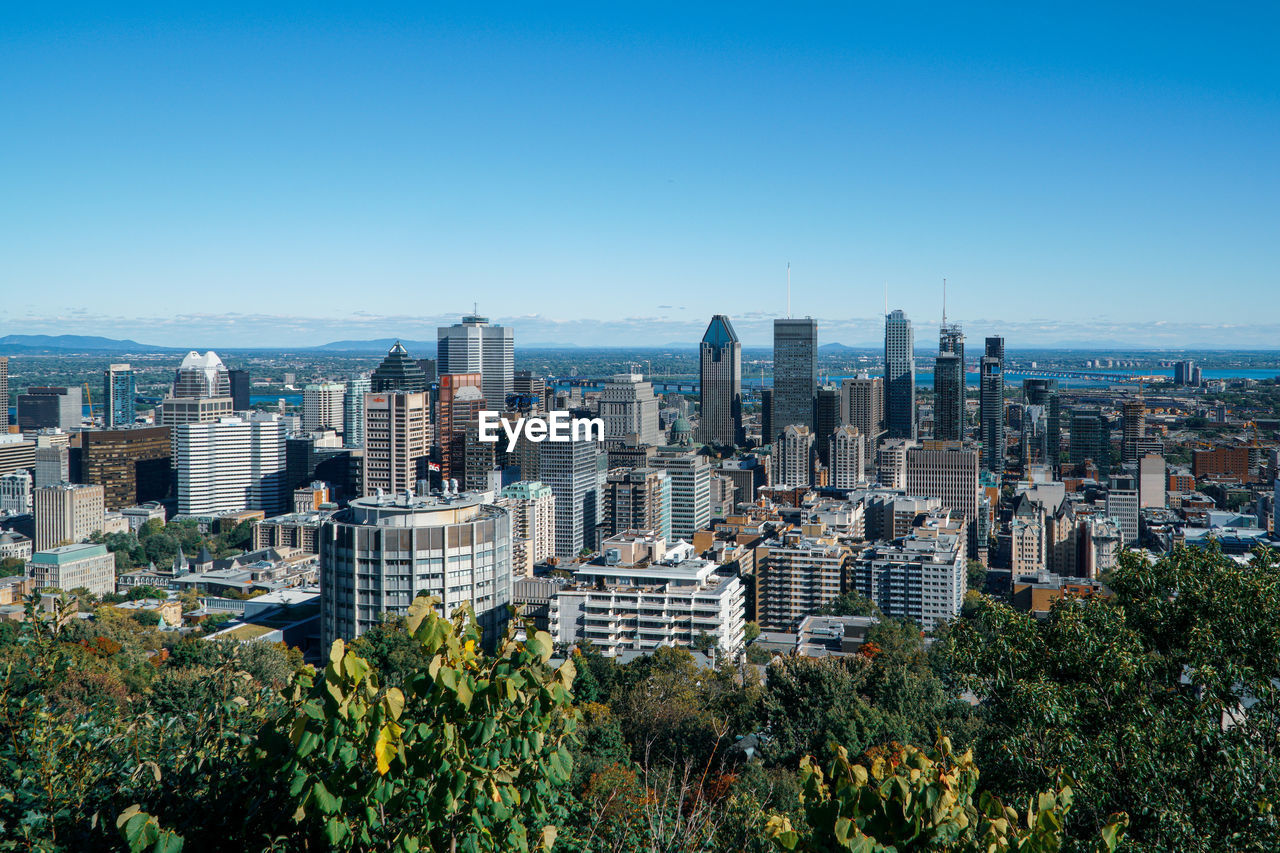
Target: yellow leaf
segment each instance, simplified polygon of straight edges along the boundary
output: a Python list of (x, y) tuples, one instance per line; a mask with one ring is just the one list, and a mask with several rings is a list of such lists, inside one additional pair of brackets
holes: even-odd
[(375, 745), (375, 753), (379, 775), (385, 775), (389, 770), (391, 761), (398, 755), (398, 743), (400, 732), (400, 727), (394, 723), (388, 723), (380, 729)]

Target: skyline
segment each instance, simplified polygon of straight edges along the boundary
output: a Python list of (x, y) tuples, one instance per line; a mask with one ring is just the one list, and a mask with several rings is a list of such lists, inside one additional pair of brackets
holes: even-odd
[(350, 15), (331, 7), (269, 11), (234, 4), (199, 13), (28, 7), (11, 14), (0, 34), (9, 62), (0, 67), (0, 90), (16, 131), (0, 139), (1, 333), (95, 333), (164, 345), (252, 346), (267, 333), (292, 346), (344, 338), (417, 336), (468, 311), (472, 302), (532, 344), (578, 335), (582, 344), (695, 341), (712, 313), (729, 313), (747, 346), (768, 343), (767, 320), (786, 315), (786, 263), (792, 263), (792, 313), (819, 319), (819, 342), (873, 347), (881, 337), (884, 289), (926, 337), (941, 317), (941, 279), (949, 279), (948, 314), (971, 333), (1078, 347), (1123, 340), (1140, 347), (1275, 347), (1280, 324), (1243, 322), (1275, 301), (1280, 75), (1265, 42), (1280, 12), (1239, 7), (1204, 16), (1078, 7), (1069, 18), (1023, 9), (789, 11), (703, 9), (663, 15), (595, 8), (417, 11), (388, 5)]

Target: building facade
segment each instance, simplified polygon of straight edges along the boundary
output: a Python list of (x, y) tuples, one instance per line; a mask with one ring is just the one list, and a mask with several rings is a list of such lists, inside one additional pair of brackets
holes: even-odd
[(170, 496), (173, 478), (172, 441), (169, 427), (138, 427), (132, 428), (81, 432), (81, 472), (84, 482), (103, 486), (106, 508), (116, 510), (145, 502), (167, 500)]
[(33, 495), (35, 531), (34, 546), (38, 552), (66, 544), (82, 542), (92, 534), (102, 530), (105, 512), (103, 487), (98, 485), (74, 484), (65, 483), (57, 485), (35, 489)]
[(512, 571), (514, 577), (533, 577), (535, 566), (555, 556), (555, 527), (556, 523), (555, 498), (549, 486), (535, 480), (518, 482), (507, 486), (502, 490), (499, 505), (507, 510), (511, 518)]
[(813, 409), (817, 383), (817, 322), (811, 318), (797, 319), (774, 319), (773, 374), (773, 388), (771, 426), (772, 434), (763, 439), (768, 444), (788, 426), (797, 425), (813, 429)]
[(483, 395), (495, 410), (504, 410), (507, 396), (513, 393), (514, 355), (514, 334), (511, 328), (490, 324), (487, 318), (475, 315), (462, 317), (460, 324), (438, 328), (437, 372), (442, 377), (447, 374), (478, 373), (482, 376), (481, 388)]
[(399, 494), (416, 488), (418, 480), (426, 476), (431, 443), (430, 400), (427, 392), (388, 391), (365, 394), (364, 450), (361, 489), (363, 495), (372, 496), (380, 491), (385, 494)]
[(67, 592), (82, 588), (94, 595), (104, 595), (116, 592), (115, 558), (103, 544), (69, 544), (34, 552), (27, 568), (36, 589), (54, 588)]
[(917, 424), (915, 402), (915, 370), (913, 330), (909, 319), (903, 311), (895, 310), (886, 315), (884, 353), (885, 374), (884, 383), (884, 403), (886, 430), (889, 437), (912, 439), (917, 438)]
[(286, 484), (286, 453), (284, 424), (278, 415), (256, 414), (247, 419), (229, 416), (214, 423), (184, 424), (174, 428), (174, 464), (177, 480), (178, 513), (185, 515), (208, 515), (249, 509), (261, 510), (268, 515), (276, 515), (287, 510), (289, 494)]
[(599, 401), (599, 414), (604, 424), (604, 437), (607, 442), (630, 442), (637, 444), (657, 445), (662, 443), (663, 438), (659, 423), (659, 404), (654, 394), (652, 385), (637, 373), (616, 374), (602, 389)]
[(713, 469), (707, 459), (692, 450), (676, 447), (660, 448), (651, 461), (651, 467), (662, 469), (668, 473), (671, 481), (671, 531), (672, 541), (681, 540), (692, 542), (694, 534), (708, 525), (711, 517), (710, 481)]
[(346, 386), (340, 383), (319, 383), (305, 385), (303, 393), (303, 404), (302, 427), (304, 431), (333, 430), (341, 433), (345, 427), (345, 408)]
[(717, 313), (711, 320), (700, 344), (699, 366), (700, 378), (700, 419), (698, 439), (705, 444), (725, 446), (740, 444), (743, 440), (741, 402), (741, 344), (728, 317)]
[(980, 414), (983, 468), (998, 475), (1003, 472), (1006, 451), (1004, 407), (1004, 339), (1000, 337), (987, 337), (985, 353), (980, 363)]
[(134, 371), (128, 363), (110, 364), (104, 372), (103, 401), (103, 424), (106, 429), (116, 429), (129, 426), (134, 423), (136, 412), (136, 383)]

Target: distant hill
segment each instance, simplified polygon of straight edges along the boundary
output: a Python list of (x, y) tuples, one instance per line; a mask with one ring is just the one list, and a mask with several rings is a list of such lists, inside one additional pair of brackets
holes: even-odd
[(177, 351), (173, 348), (141, 344), (132, 340), (113, 339), (97, 336), (65, 335), (29, 335), (15, 334), (0, 337), (0, 353), (8, 354), (54, 352), (160, 352)]
[(332, 342), (305, 349), (316, 351), (347, 352), (371, 352), (386, 353), (398, 340), (413, 357), (424, 358), (434, 357), (437, 347), (437, 341), (427, 342), (396, 338), (384, 338), (369, 340), (345, 340)]
[(819, 345), (819, 351), (830, 354), (833, 353), (850, 352), (863, 352), (874, 348), (866, 347), (853, 347), (836, 342)]

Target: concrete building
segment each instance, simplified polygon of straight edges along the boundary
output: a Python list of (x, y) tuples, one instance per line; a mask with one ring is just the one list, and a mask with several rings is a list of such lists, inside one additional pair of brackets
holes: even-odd
[(145, 502), (167, 500), (171, 494), (173, 477), (172, 440), (170, 427), (138, 427), (133, 428), (81, 432), (80, 468), (82, 479), (87, 483), (101, 485), (104, 489), (106, 508), (115, 510)]
[(810, 487), (813, 483), (813, 476), (815, 445), (814, 436), (810, 428), (806, 426), (792, 424), (784, 428), (775, 446), (776, 470), (775, 485), (787, 487)]
[(756, 572), (756, 619), (763, 627), (779, 630), (791, 630), (803, 617), (817, 612), (842, 593), (845, 567), (852, 557), (849, 547), (831, 538), (807, 537), (794, 530), (758, 549)]
[(360, 448), (364, 446), (364, 429), (365, 413), (364, 409), (365, 395), (372, 391), (371, 380), (366, 376), (354, 374), (346, 382), (346, 392), (343, 399), (343, 431), (344, 445), (349, 448)]
[(120, 514), (125, 518), (129, 531), (135, 533), (150, 521), (156, 520), (163, 524), (166, 520), (166, 511), (163, 505), (158, 502), (150, 501), (138, 505), (120, 508)]
[(175, 466), (177, 481), (178, 513), (184, 515), (208, 515), (250, 509), (261, 510), (268, 515), (276, 515), (286, 510), (289, 496), (286, 484), (286, 453), (284, 424), (276, 414), (255, 414), (248, 418), (226, 417), (214, 423), (181, 425), (174, 428)]
[(82, 542), (95, 532), (102, 531), (105, 511), (103, 486), (64, 483), (34, 490), (35, 549), (41, 551), (65, 544)]
[(556, 525), (555, 540), (555, 555), (562, 560), (575, 559), (583, 549), (594, 550), (598, 540), (598, 528), (603, 522), (601, 502), (601, 493), (607, 473), (607, 459), (597, 442), (587, 440), (567, 441), (544, 441), (539, 444), (539, 477), (551, 490), (555, 500)]
[(915, 404), (915, 378), (914, 337), (910, 321), (903, 311), (895, 310), (886, 315), (885, 326), (884, 362), (885, 366), (884, 397), (885, 422), (888, 436), (894, 438), (916, 439), (917, 435), (917, 420)]
[(221, 418), (233, 416), (235, 412), (233, 397), (227, 396), (206, 398), (192, 397), (170, 397), (165, 398), (158, 408), (156, 415), (157, 424), (161, 426), (175, 427), (184, 424), (215, 422)]
[(333, 514), (333, 510), (297, 512), (254, 521), (252, 546), (255, 551), (271, 548), (276, 549), (295, 549), (301, 553), (317, 554), (319, 533), (322, 526)]
[(985, 353), (980, 363), (980, 415), (982, 448), (981, 455), (983, 469), (999, 475), (1003, 472), (1006, 452), (1003, 372), (1004, 368), (1004, 339), (1000, 337), (987, 337), (985, 344)]
[(428, 392), (376, 391), (365, 395), (364, 453), (362, 470), (361, 493), (367, 497), (381, 492), (388, 495), (395, 495), (416, 487), (417, 481), (425, 477), (431, 443), (429, 396)]
[(6, 513), (20, 515), (32, 512), (33, 500), (33, 476), (26, 470), (17, 470), (0, 476), (0, 513)]
[(979, 516), (981, 497), (979, 454), (977, 450), (956, 442), (940, 442), (924, 441), (922, 445), (908, 450), (906, 464), (906, 490), (908, 494), (939, 499), (943, 508), (951, 511), (953, 520), (975, 522)]
[(7, 433), (9, 425), (9, 356), (0, 356), (0, 434)]
[(910, 534), (891, 542), (874, 544), (853, 558), (849, 567), (849, 585), (877, 605), (886, 616), (914, 621), (926, 630), (933, 630), (942, 623), (959, 615), (967, 585), (965, 523), (943, 509), (920, 518)]
[(68, 432), (80, 428), (84, 419), (82, 390), (79, 386), (69, 387), (33, 386), (17, 398), (17, 411), (18, 425), (23, 433), (34, 432), (41, 429), (57, 428)]
[(695, 451), (679, 447), (660, 448), (651, 461), (651, 467), (666, 470), (671, 480), (671, 534), (674, 540), (692, 542), (694, 534), (708, 525), (711, 518), (710, 480), (712, 473), (712, 467), (705, 457), (698, 455)]
[(1122, 406), (1122, 463), (1129, 464), (1137, 462), (1139, 455), (1139, 448), (1145, 437), (1145, 424), (1146, 408), (1143, 399), (1126, 400)]
[(441, 478), (462, 480), (463, 474), (463, 457), (465, 453), (465, 439), (467, 426), (476, 419), (480, 411), (488, 409), (500, 410), (501, 404), (490, 405), (482, 391), (482, 375), (477, 372), (465, 373), (446, 373), (439, 376), (436, 418), (436, 442), (440, 448)]
[(659, 403), (654, 394), (652, 386), (640, 373), (616, 374), (602, 389), (599, 401), (599, 414), (604, 424), (604, 437), (607, 443), (629, 441), (634, 444), (660, 445), (664, 438), (659, 423)]
[(665, 541), (671, 541), (672, 519), (672, 481), (667, 470), (655, 468), (618, 469), (608, 473), (603, 496), (604, 530), (610, 537), (629, 530), (652, 530)]
[(487, 318), (475, 315), (463, 316), (460, 323), (438, 329), (437, 368), (439, 375), (480, 373), (482, 394), (495, 410), (504, 410), (507, 396), (513, 393), (514, 355), (514, 334), (511, 328), (490, 324)]
[(916, 446), (916, 441), (909, 439), (887, 439), (881, 443), (876, 452), (876, 462), (877, 482), (883, 487), (900, 490), (906, 488), (906, 464), (908, 451)]
[(34, 467), (34, 453), (36, 446), (36, 442), (25, 438), (19, 434), (0, 434), (0, 474), (5, 474), (24, 469), (30, 469)]
[(418, 594), (439, 598), (438, 612), (445, 617), (461, 605), (470, 605), (488, 643), (501, 636), (507, 622), (512, 583), (511, 521), (507, 511), (466, 495), (448, 498), (402, 495), (358, 498), (323, 523), (319, 536), (322, 647), (327, 649), (334, 639), (352, 640), (377, 625), (389, 614), (404, 614)]
[(1113, 478), (1108, 491), (1105, 504), (1105, 513), (1119, 525), (1122, 545), (1135, 546), (1139, 540), (1140, 499), (1137, 484), (1132, 476), (1117, 477)]
[(33, 471), (35, 488), (41, 488), (55, 485), (70, 481), (70, 448), (64, 444), (42, 444), (37, 438), (37, 445), (34, 451), (34, 466)]
[(1023, 382), (1023, 396), (1025, 405), (1042, 407), (1044, 420), (1043, 460), (1031, 459), (1032, 463), (1040, 461), (1052, 466), (1055, 471), (1059, 469), (1061, 449), (1061, 402), (1056, 378), (1025, 378)]
[(341, 432), (345, 427), (345, 406), (346, 386), (340, 383), (306, 384), (303, 393), (303, 404), (302, 427), (304, 431), (331, 430)]
[(743, 440), (741, 403), (741, 344), (728, 317), (717, 313), (711, 320), (700, 344), (700, 420), (698, 438), (702, 443), (723, 446), (741, 444)]
[(94, 595), (103, 595), (116, 592), (115, 557), (109, 552), (103, 544), (73, 544), (39, 550), (33, 554), (28, 567), (28, 574), (32, 579), (37, 590), (51, 588), (68, 592), (82, 588)]
[(688, 542), (667, 547), (665, 541), (650, 531), (630, 531), (602, 542), (605, 556), (577, 568), (572, 582), (558, 589), (549, 604), (549, 631), (556, 642), (568, 645), (589, 641), (607, 657), (626, 652), (650, 652), (661, 646), (691, 647), (703, 634), (714, 639), (717, 652), (731, 659), (743, 648), (745, 599), (742, 583), (737, 577), (721, 573), (715, 563), (696, 557)]
[(0, 560), (7, 559), (19, 559), (25, 562), (29, 561), (33, 553), (33, 544), (31, 539), (15, 531), (0, 531)]
[(533, 576), (535, 566), (555, 556), (555, 526), (556, 522), (555, 497), (550, 487), (538, 481), (521, 481), (507, 486), (502, 490), (498, 505), (507, 510), (511, 518), (512, 564), (513, 576), (517, 578)]
[(817, 322), (811, 318), (797, 319), (774, 319), (773, 374), (773, 388), (771, 425), (772, 435), (764, 437), (765, 443), (770, 443), (789, 425), (798, 425), (812, 429), (814, 399), (817, 386)]
[(846, 425), (837, 428), (829, 440), (829, 487), (837, 489), (855, 489), (865, 481), (865, 439), (854, 427)]
[(128, 363), (113, 363), (104, 372), (103, 397), (103, 424), (106, 429), (117, 429), (130, 426), (134, 423), (136, 415), (136, 383), (134, 371)]
[(176, 372), (171, 394), (173, 398), (212, 398), (225, 397), (231, 400), (229, 373), (220, 358), (212, 350), (202, 355), (195, 351), (190, 351), (184, 358)]
[(840, 389), (834, 385), (828, 385), (817, 388), (814, 407), (814, 449), (817, 460), (823, 467), (830, 467), (830, 439), (842, 424), (841, 416), (842, 407)]
[(961, 327), (957, 324), (948, 324), (944, 315), (939, 336), (939, 351), (935, 362), (934, 381), (934, 439), (961, 441), (966, 437), (964, 335)]
[(1166, 463), (1163, 456), (1152, 454), (1145, 454), (1138, 461), (1138, 485), (1140, 504), (1142, 508), (1158, 508), (1162, 509), (1167, 506), (1166, 475)]

